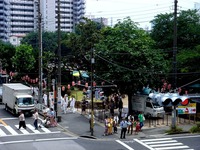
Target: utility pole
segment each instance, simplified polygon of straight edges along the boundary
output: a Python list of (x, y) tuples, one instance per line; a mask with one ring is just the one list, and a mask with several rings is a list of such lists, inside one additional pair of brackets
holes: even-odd
[[(176, 91), (177, 83), (177, 62), (176, 58), (177, 52), (177, 6), (178, 0), (174, 0), (174, 32), (173, 47), (173, 65), (174, 81), (174, 88)], [(172, 119), (172, 128), (175, 128), (176, 126), (176, 106), (173, 106)]]
[(177, 52), (177, 6), (178, 0), (174, 0), (174, 31), (173, 46), (173, 66), (174, 80), (174, 89), (176, 89), (177, 85), (177, 62), (176, 58)]
[(93, 89), (94, 75), (94, 65), (95, 61), (94, 56), (94, 51), (92, 48), (91, 53), (91, 104), (92, 102), (91, 111), (91, 123), (90, 121), (91, 129), (91, 136), (93, 136), (94, 128), (94, 110), (93, 97), (94, 97), (93, 94)]
[(43, 68), (42, 53), (43, 52), (42, 45), (42, 26), (41, 24), (42, 20), (41, 7), (40, 0), (38, 0), (38, 32), (39, 36), (38, 34), (39, 40), (39, 89), (38, 96), (38, 100), (41, 105), (42, 101), (42, 87), (43, 89), (42, 84)]
[(59, 123), (61, 120), (61, 109), (60, 111), (61, 107), (60, 105), (61, 101), (61, 43), (60, 28), (61, 28), (60, 25), (60, 17), (61, 19), (60, 12), (60, 0), (56, 1), (58, 2), (58, 31), (57, 29), (58, 33), (58, 54), (57, 52), (58, 60), (58, 73), (57, 88), (57, 118)]

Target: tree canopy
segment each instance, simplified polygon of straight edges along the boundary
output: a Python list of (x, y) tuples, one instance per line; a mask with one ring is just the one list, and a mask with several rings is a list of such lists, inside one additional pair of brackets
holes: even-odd
[[(199, 66), (194, 65), (199, 63), (199, 58), (199, 54), (198, 56), (200, 41), (199, 42), (200, 34), (200, 16), (197, 10), (187, 10), (185, 11), (181, 11), (178, 13), (177, 20), (177, 60), (177, 73), (179, 86), (180, 86), (194, 80), (198, 77), (198, 73), (200, 69)], [(168, 13), (164, 14), (160, 14), (154, 17), (156, 18), (151, 21), (153, 27), (151, 32), (150, 34), (152, 38), (156, 43), (155, 47), (166, 53), (167, 55), (166, 59), (167, 59), (171, 61), (171, 65), (173, 61), (173, 49), (174, 27), (174, 17), (172, 13)], [(174, 77), (173, 70), (172, 65), (171, 66), (171, 75), (173, 75)], [(190, 78), (187, 77), (190, 76)]]
[(104, 28), (102, 31), (103, 38), (99, 42), (99, 43), (95, 45), (96, 62), (95, 66), (95, 74), (111, 83), (118, 85), (122, 93), (133, 93), (133, 91), (146, 85), (155, 83), (158, 77), (157, 75), (161, 73), (167, 71), (167, 62), (164, 58), (162, 52), (155, 49), (154, 46), (155, 44), (147, 32), (137, 27), (137, 26), (130, 18), (126, 18), (123, 22), (118, 22), (113, 28), (109, 27)]
[(2, 68), (7, 70), (8, 71), (14, 71), (14, 66), (13, 68), (11, 57), (12, 59), (12, 57), (15, 53), (15, 47), (9, 43), (7, 43), (0, 41), (0, 60), (2, 64)]
[(16, 47), (16, 51), (14, 56), (12, 58), (13, 65), (14, 65), (17, 72), (22, 73), (29, 73), (33, 68), (34, 70), (34, 65), (36, 60), (35, 59), (33, 53), (33, 48), (29, 45), (21, 44), (20, 46)]

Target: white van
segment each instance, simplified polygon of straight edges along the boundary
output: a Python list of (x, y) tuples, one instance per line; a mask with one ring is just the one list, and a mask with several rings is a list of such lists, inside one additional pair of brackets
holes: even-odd
[(165, 112), (163, 107), (159, 106), (159, 105), (154, 103), (150, 100), (146, 99), (149, 97), (147, 95), (143, 95), (137, 94), (139, 95), (133, 95), (132, 98), (132, 102), (131, 100), (132, 106), (132, 111), (137, 112), (143, 112), (145, 116), (150, 117), (162, 117), (164, 113)]

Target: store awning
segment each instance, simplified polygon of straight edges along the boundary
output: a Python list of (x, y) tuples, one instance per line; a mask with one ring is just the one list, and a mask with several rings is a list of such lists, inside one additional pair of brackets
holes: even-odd
[(79, 71), (73, 71), (73, 76), (75, 77), (79, 77), (80, 75)]
[(79, 74), (79, 71), (75, 70), (73, 72), (73, 76), (76, 77), (80, 77), (80, 75), (81, 73), (81, 77), (85, 78), (89, 78), (89, 77), (86, 71), (80, 71), (80, 72)]

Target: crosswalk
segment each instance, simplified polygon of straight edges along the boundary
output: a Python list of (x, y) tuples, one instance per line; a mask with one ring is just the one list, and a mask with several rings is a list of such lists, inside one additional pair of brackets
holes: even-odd
[(26, 129), (22, 128), (19, 130), (17, 130), (19, 126), (20, 125), (16, 125), (12, 126), (12, 127), (8, 125), (4, 126), (0, 126), (0, 137), (9, 136), (25, 135), (41, 134), (56, 133), (58, 132), (53, 132), (49, 130), (50, 129), (43, 127), (37, 129), (39, 130), (35, 130), (35, 127), (34, 126), (30, 124), (26, 124)]
[(182, 143), (181, 143), (174, 139), (170, 138), (160, 138), (156, 139), (147, 139), (143, 140), (133, 139), (137, 142), (143, 145), (149, 149), (152, 150), (178, 150), (176, 149), (181, 150), (192, 150), (194, 149), (190, 149), (189, 146), (185, 145)]

